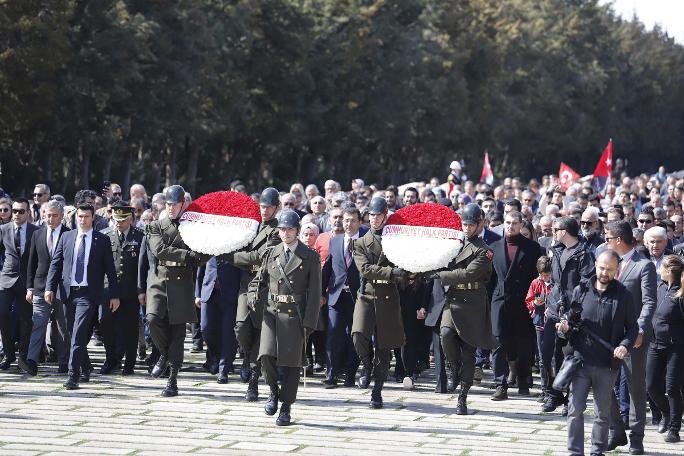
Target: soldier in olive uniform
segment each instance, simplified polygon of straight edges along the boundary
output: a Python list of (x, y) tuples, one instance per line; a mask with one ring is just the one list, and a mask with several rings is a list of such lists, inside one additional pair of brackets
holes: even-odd
[(178, 230), (180, 216), (185, 208), (185, 190), (179, 185), (172, 185), (165, 190), (167, 218), (151, 222), (146, 228), (150, 253), (153, 257), (155, 265), (154, 269), (149, 271), (146, 301), (146, 316), (154, 344), (160, 350), (160, 357), (151, 372), (152, 377), (159, 378), (169, 367), (169, 377), (167, 385), (161, 394), (166, 397), (178, 395), (177, 376), (183, 360), (183, 347), (186, 330), (186, 323), (197, 321), (194, 303), (194, 276), (196, 269), (208, 260), (209, 256), (192, 251), (183, 241)]
[(280, 206), (279, 193), (275, 188), (269, 187), (262, 191), (259, 202), (262, 220), (257, 235), (247, 248), (240, 251), (220, 256), (220, 260), (229, 262), (243, 270), (241, 279), (235, 330), (237, 340), (245, 356), (241, 370), (241, 379), (250, 382), (244, 399), (255, 402), (258, 398), (258, 383), (261, 372), (258, 362), (260, 336), (265, 298), (263, 293), (254, 301), (252, 305), (248, 304), (247, 293), (249, 284), (255, 277), (260, 268), (265, 253), (267, 249), (280, 243), (275, 216)]
[[(320, 309), (321, 278), (320, 258), (318, 253), (298, 241), (300, 219), (296, 212), (284, 209), (278, 217), (278, 232), (282, 243), (268, 250), (259, 274), (256, 279), (259, 288), (265, 288), (268, 294), (266, 306), (264, 310), (259, 353), (259, 359), (263, 369), (265, 381), (270, 386), (270, 395), (265, 407), (266, 415), (274, 415), (278, 409), (278, 400), (282, 403), (276, 425), (285, 426), (290, 424), (290, 406), (295, 401), (303, 362), (305, 342), (316, 326)], [(279, 389), (278, 382), (278, 373), (279, 369), (282, 375)]]
[(140, 305), (144, 297), (139, 291), (137, 286), (138, 278), (138, 265), (140, 249), (144, 235), (141, 230), (133, 226), (134, 216), (134, 208), (123, 201), (116, 201), (112, 206), (112, 217), (116, 226), (101, 231), (109, 237), (120, 290), (120, 306), (114, 314), (106, 305), (101, 306), (100, 328), (103, 338), (106, 355), (105, 361), (99, 373), (105, 375), (121, 367), (121, 362), (125, 354), (125, 361), (121, 375), (133, 375), (136, 360)]
[(483, 223), (482, 211), (476, 203), (471, 203), (465, 207), (461, 215), (463, 228), (467, 238), (462, 249), (455, 259), (451, 261), (446, 270), (432, 274), (432, 278), (439, 279), (446, 290), (445, 306), (442, 314), (440, 333), (442, 346), (447, 360), (447, 391), (454, 392), (460, 380), (461, 388), (455, 414), (463, 415), (467, 414), (466, 400), (468, 392), (473, 383), (476, 347), (493, 347), (494, 343), (491, 328), (491, 319), (488, 295), (486, 287), (492, 272), (492, 251), (477, 234), (479, 225)]
[[(406, 276), (405, 270), (395, 267), (382, 252), (381, 237), (388, 211), (387, 204), (384, 198), (373, 198), (369, 204), (370, 230), (361, 238), (354, 242), (354, 260), (361, 277), (361, 282), (353, 315), (352, 336), (355, 349), (361, 361), (362, 368), (357, 385), (364, 390), (369, 386), (371, 371), (374, 375), (374, 385), (369, 408), (382, 408), (383, 404), (381, 395), (382, 387), (387, 377), (391, 359), (391, 350), (402, 346), (405, 341), (397, 282)], [(371, 359), (371, 339), (375, 344), (375, 359)]]

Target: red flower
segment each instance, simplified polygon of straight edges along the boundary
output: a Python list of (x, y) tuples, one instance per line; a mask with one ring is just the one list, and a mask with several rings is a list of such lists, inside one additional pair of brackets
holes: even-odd
[(222, 191), (210, 193), (203, 195), (192, 202), (187, 209), (188, 212), (193, 212), (231, 217), (250, 218), (255, 220), (261, 222), (260, 210), (258, 204), (248, 196), (240, 192)]
[(419, 203), (414, 205), (405, 207), (399, 210), (390, 216), (387, 221), (387, 225), (402, 225), (428, 227), (448, 228), (462, 231), (462, 225), (460, 216), (455, 212), (447, 207), (440, 204), (430, 203)]

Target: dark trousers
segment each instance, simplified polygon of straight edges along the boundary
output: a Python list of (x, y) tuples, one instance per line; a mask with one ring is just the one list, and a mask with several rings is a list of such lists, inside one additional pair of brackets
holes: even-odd
[(110, 363), (117, 364), (125, 357), (125, 366), (131, 368), (135, 366), (137, 352), (139, 320), (138, 316), (140, 306), (136, 296), (135, 298), (121, 298), (119, 308), (114, 312), (110, 311), (109, 301), (105, 300), (100, 310), (100, 331), (102, 336), (106, 354), (106, 361)]
[(93, 324), (98, 312), (99, 303), (93, 302), (86, 289), (79, 290), (72, 289), (69, 298), (69, 306), (67, 316), (67, 327), (71, 326), (71, 349), (69, 363), (69, 374), (72, 376), (78, 376), (82, 369), (90, 369), (91, 365), (87, 347), (93, 332)]
[(445, 364), (445, 357), (441, 341), (440, 329), (438, 325), (434, 327), (425, 327), (431, 329), (432, 345), (434, 356), (436, 380), (435, 393), (446, 393), (447, 382)]
[(380, 349), (376, 347), (373, 356), (371, 349), (371, 340), (367, 338), (361, 333), (355, 332), (352, 336), (355, 350), (361, 362), (367, 368), (372, 367), (374, 380), (376, 385), (385, 383), (389, 370), (391, 358), (391, 349), (387, 348)]
[(147, 313), (147, 319), (152, 339), (160, 354), (168, 359), (170, 365), (180, 368), (182, 365), (184, 352), (183, 348), (186, 330), (186, 323), (176, 324), (170, 324), (168, 320), (168, 316), (161, 318), (157, 315)]
[(562, 351), (564, 344), (557, 336), (557, 331), (555, 325), (559, 320), (551, 318), (547, 318), (542, 332), (536, 331), (537, 335), (537, 342), (539, 346), (539, 351), (541, 359), (540, 367), (542, 382), (542, 388), (548, 395), (556, 399), (562, 399), (563, 392), (555, 390), (552, 386), (555, 379), (555, 373), (559, 371), (564, 357)]
[[(191, 323), (192, 343), (193, 347), (202, 348), (204, 344), (203, 336), (202, 333), (200, 323), (195, 323)], [(195, 306), (195, 312), (197, 317), (197, 321), (199, 322), (201, 318), (201, 309)]]
[(235, 331), (236, 339), (247, 360), (249, 360), (250, 365), (253, 369), (257, 367), (260, 342), (261, 329), (256, 327), (252, 322), (251, 314), (245, 321), (237, 321), (235, 325)]
[(509, 373), (508, 361), (516, 361), (517, 381), (519, 388), (527, 387), (528, 380), (533, 353), (534, 335), (534, 329), (530, 321), (527, 325), (521, 325), (520, 327), (510, 328), (510, 335), (502, 339), (497, 338), (498, 345), (494, 350), (492, 356), (492, 365), (496, 384), (502, 386), (507, 387), (507, 377)]
[(404, 376), (411, 377), (417, 373), (417, 365), (420, 355), (423, 342), (423, 335), (424, 325), (423, 320), (417, 320), (416, 304), (414, 300), (401, 299), (401, 307), (402, 317), (405, 335), (405, 343), (401, 348), (400, 352), (402, 364), (404, 368)]
[(327, 352), (327, 378), (333, 378), (343, 372), (352, 378), (358, 368), (360, 361), (355, 351), (351, 333), (353, 319), (354, 303), (351, 293), (343, 291), (334, 306), (328, 306), (328, 322), (326, 348)]
[[(280, 401), (285, 404), (291, 404), (295, 402), (297, 394), (301, 370), (299, 367), (278, 367), (276, 358), (272, 356), (264, 355), (260, 359), (265, 382), (269, 385), (271, 392), (278, 395)], [(278, 373), (279, 369), (282, 375), (279, 389), (278, 382)]]
[(19, 356), (23, 359), (27, 358), (28, 350), (32, 327), (33, 304), (26, 301), (26, 289), (18, 280), (11, 288), (0, 290), (0, 335), (2, 339), (3, 348), (5, 356), (9, 359), (15, 359), (15, 353), (14, 338), (12, 337), (13, 327), (11, 321), (10, 313), (13, 302), (17, 309), (19, 328)]
[(663, 414), (670, 416), (670, 429), (680, 431), (683, 408), (681, 390), (684, 383), (684, 344), (674, 344), (666, 346), (657, 346), (652, 343), (648, 348), (646, 377), (648, 392), (650, 397)]
[(308, 337), (306, 348), (306, 356), (309, 364), (316, 363), (322, 365), (326, 365), (326, 346), (327, 330), (316, 330)]
[(207, 345), (207, 351), (208, 361), (213, 365), (218, 365), (218, 369), (220, 373), (228, 373), (232, 366), (235, 359), (237, 344), (236, 336), (234, 331), (237, 308), (237, 301), (222, 298), (219, 290), (214, 289), (208, 302), (202, 302), (201, 307), (201, 327), (203, 338)]
[[(623, 362), (623, 367), (629, 390), (630, 404), (630, 442), (640, 443), (643, 439), (645, 426), (647, 397), (646, 386), (646, 363), (648, 347), (645, 343), (637, 349), (633, 348)], [(619, 432), (623, 430), (624, 426), (617, 401), (615, 396), (611, 394), (611, 418), (610, 429), (614, 432)]]

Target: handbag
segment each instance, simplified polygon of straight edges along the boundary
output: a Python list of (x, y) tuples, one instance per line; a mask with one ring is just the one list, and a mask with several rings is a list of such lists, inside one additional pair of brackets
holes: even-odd
[(576, 372), (583, 364), (583, 357), (578, 353), (576, 352), (572, 354), (566, 355), (552, 385), (555, 390), (562, 391), (568, 388)]

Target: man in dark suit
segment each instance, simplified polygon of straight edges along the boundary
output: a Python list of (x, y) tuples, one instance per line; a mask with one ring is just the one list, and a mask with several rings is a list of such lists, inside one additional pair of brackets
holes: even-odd
[(491, 245), (494, 257), (495, 286), (491, 304), (492, 328), (497, 344), (492, 356), (494, 375), (498, 387), (491, 400), (507, 400), (507, 376), (509, 372), (508, 362), (515, 360), (517, 365), (518, 387), (520, 395), (529, 395), (528, 377), (534, 345), (534, 328), (525, 305), (525, 297), (531, 282), (537, 276), (536, 261), (542, 254), (539, 244), (522, 236), (520, 230), (522, 223), (522, 213), (513, 210), (504, 217), (504, 238)]
[(237, 305), (242, 271), (228, 262), (218, 262), (216, 257), (212, 257), (205, 266), (200, 267), (198, 271), (195, 290), (195, 304), (201, 304), (201, 329), (203, 338), (207, 344), (207, 360), (210, 372), (218, 375), (217, 382), (223, 384), (228, 382), (227, 376), (230, 372), (235, 358), (237, 343), (234, 329), (237, 310)]
[(52, 336), (57, 354), (60, 373), (67, 373), (68, 366), (70, 338), (66, 322), (65, 304), (63, 300), (64, 292), (62, 285), (59, 286), (53, 305), (49, 305), (44, 298), (47, 276), (51, 261), (59, 240), (64, 233), (70, 230), (62, 224), (64, 213), (63, 204), (56, 200), (46, 203), (45, 213), (46, 217), (45, 224), (33, 233), (27, 271), (27, 288), (26, 301), (33, 306), (33, 328), (31, 334), (28, 355), (26, 361), (19, 360), (19, 367), (30, 375), (36, 375), (41, 352), (45, 343), (47, 326), (52, 314), (58, 330)]
[(25, 361), (27, 357), (32, 323), (32, 306), (26, 302), (26, 285), (27, 269), (32, 236), (38, 227), (28, 223), (30, 206), (28, 200), (24, 198), (16, 198), (12, 205), (12, 222), (0, 226), (0, 250), (4, 252), (5, 258), (0, 276), (0, 333), (2, 337), (5, 358), (0, 365), (0, 369), (7, 370), (16, 358), (10, 318), (10, 309), (14, 302), (18, 310), (19, 324), (19, 356)]
[(342, 217), (344, 236), (334, 236), (330, 241), (329, 253), (324, 264), (322, 274), (322, 285), (323, 291), (322, 304), (328, 303), (327, 357), (327, 373), (326, 378), (323, 382), (328, 389), (337, 386), (337, 376), (344, 372), (345, 376), (344, 386), (354, 386), (355, 375), (359, 365), (359, 359), (355, 352), (351, 334), (355, 301), (360, 282), (358, 270), (353, 260), (353, 242), (366, 232), (367, 228), (361, 226), (361, 218), (358, 209), (351, 207), (343, 210)]
[(102, 305), (100, 309), (100, 328), (106, 353), (106, 358), (101, 369), (100, 373), (106, 375), (120, 368), (123, 357), (126, 358), (121, 375), (133, 375), (137, 352), (137, 347), (140, 305), (143, 300), (138, 290), (138, 258), (142, 242), (144, 236), (142, 231), (134, 226), (134, 208), (124, 201), (118, 200), (112, 206), (112, 216), (115, 226), (101, 232), (109, 237), (119, 284), (121, 306), (115, 313), (111, 311), (108, 305)]
[(115, 312), (119, 306), (119, 287), (109, 237), (93, 229), (93, 222), (95, 213), (93, 205), (81, 204), (77, 209), (76, 217), (78, 229), (67, 232), (60, 238), (49, 269), (45, 293), (45, 301), (51, 305), (55, 302), (55, 295), (61, 278), (64, 288), (64, 298), (67, 302), (69, 315), (67, 320), (72, 329), (71, 350), (69, 362), (69, 376), (64, 385), (66, 389), (78, 389), (79, 377), (83, 366), (83, 380), (88, 382), (91, 366), (87, 349), (91, 326), (100, 304), (104, 299), (104, 280), (106, 275), (109, 286), (109, 304), (111, 311)]
[[(619, 254), (621, 259), (616, 279), (623, 284), (632, 295), (639, 329), (635, 343), (623, 365), (623, 369), (629, 389), (630, 405), (630, 421), (629, 454), (644, 454), (643, 440), (646, 421), (646, 362), (649, 340), (652, 334), (651, 321), (657, 304), (657, 283), (655, 265), (635, 251), (631, 227), (628, 222), (620, 220), (609, 223), (606, 227), (606, 240), (608, 247)], [(611, 398), (611, 409), (608, 451), (627, 444), (627, 438), (617, 401), (614, 394)]]

